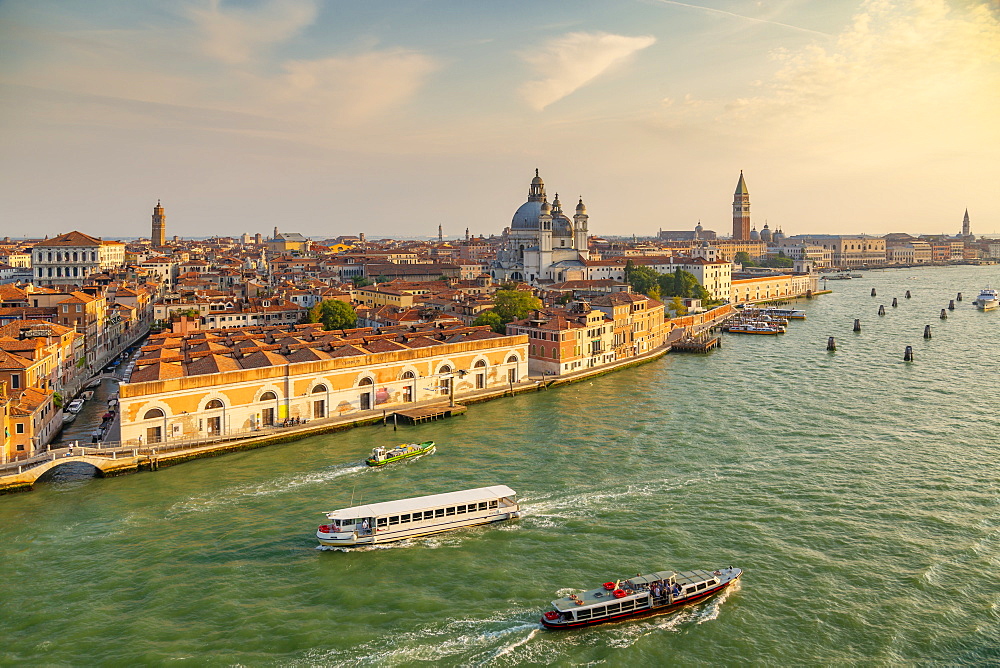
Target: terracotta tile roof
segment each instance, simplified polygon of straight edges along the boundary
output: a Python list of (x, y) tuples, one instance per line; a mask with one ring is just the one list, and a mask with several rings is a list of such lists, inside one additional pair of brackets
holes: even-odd
[(23, 369), (32, 366), (33, 361), (22, 356), (9, 353), (4, 350), (0, 349), (0, 369)]
[(242, 370), (241, 364), (232, 358), (219, 355), (209, 355), (200, 358), (187, 365), (187, 376), (220, 373), (231, 371)]
[(244, 369), (284, 365), (289, 361), (283, 356), (274, 352), (260, 350), (239, 359), (239, 365)]
[(329, 352), (330, 358), (337, 358), (363, 355), (367, 355), (368, 351), (352, 345), (343, 345), (333, 349)]
[(178, 362), (171, 362), (157, 361), (157, 362), (136, 368), (131, 375), (129, 379), (129, 383), (134, 383), (159, 380), (164, 380), (184, 377), (185, 373), (183, 365)]
[(330, 354), (322, 350), (318, 350), (314, 348), (302, 347), (285, 356), (290, 363), (294, 363), (329, 359), (333, 358)]
[(35, 248), (43, 248), (53, 246), (100, 246), (103, 242), (99, 239), (77, 231), (73, 231), (68, 233), (62, 234), (42, 242), (36, 243)]
[(443, 345), (441, 341), (437, 341), (425, 336), (419, 336), (405, 341), (405, 346), (409, 348), (418, 348)]

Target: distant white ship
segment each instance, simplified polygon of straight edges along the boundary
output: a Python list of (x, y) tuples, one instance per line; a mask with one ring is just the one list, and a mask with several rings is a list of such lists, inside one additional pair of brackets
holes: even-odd
[(997, 291), (986, 285), (982, 290), (978, 297), (973, 302), (978, 309), (985, 311), (995, 309), (1000, 307), (1000, 298)]

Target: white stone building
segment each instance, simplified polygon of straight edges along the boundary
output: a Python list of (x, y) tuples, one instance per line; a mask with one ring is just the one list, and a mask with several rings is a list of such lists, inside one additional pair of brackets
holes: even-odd
[(73, 231), (36, 244), (32, 250), (32, 264), (33, 282), (42, 285), (69, 285), (82, 284), (88, 276), (123, 266), (125, 262), (125, 244), (117, 241), (106, 241), (77, 231)]
[(563, 213), (557, 193), (550, 204), (546, 195), (544, 184), (537, 171), (530, 184), (528, 200), (518, 208), (512, 219), (511, 226), (503, 230), (501, 245), (491, 271), (492, 277), (500, 281), (523, 281), (534, 284), (544, 281), (556, 281), (559, 272), (552, 265), (574, 263), (589, 257), (588, 242), (588, 215), (581, 197), (572, 218)]

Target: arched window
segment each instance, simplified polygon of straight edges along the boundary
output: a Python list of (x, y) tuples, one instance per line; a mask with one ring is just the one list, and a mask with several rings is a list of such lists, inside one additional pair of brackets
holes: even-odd
[(277, 398), (274, 392), (269, 391), (262, 394), (259, 401), (271, 401)]
[[(450, 395), (453, 381), (453, 378), (447, 377), (449, 378), (441, 378), (441, 381), (439, 385), (441, 395)], [(439, 374), (445, 375), (450, 374), (454, 371), (451, 366), (445, 363), (439, 370)]]
[(514, 355), (510, 355), (506, 361), (508, 364), (513, 363), (517, 363), (518, 361), (518, 357)]
[(222, 401), (218, 399), (211, 399), (206, 405), (206, 410), (217, 409), (225, 408)]
[(480, 359), (474, 364), (475, 374), (475, 384), (477, 389), (485, 389), (486, 385), (486, 369), (487, 365), (485, 360)]
[(327, 386), (323, 384), (319, 384), (312, 389), (311, 392), (313, 394), (323, 393), (327, 392)]
[[(402, 389), (402, 402), (412, 402), (414, 399), (414, 385), (411, 383), (406, 383)], [(413, 371), (407, 369), (401, 376), (401, 380), (407, 381), (415, 379), (416, 375)]]
[(369, 386), (373, 385), (373, 380), (369, 377), (363, 377), (359, 382), (359, 386)]
[(158, 408), (154, 408), (147, 411), (144, 415), (143, 419), (151, 419), (160, 418), (164, 417), (164, 412)]

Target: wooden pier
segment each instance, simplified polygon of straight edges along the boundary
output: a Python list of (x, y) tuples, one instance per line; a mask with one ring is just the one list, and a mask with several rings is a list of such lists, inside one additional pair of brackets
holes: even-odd
[(683, 339), (672, 344), (671, 351), (683, 352), (706, 353), (720, 345), (720, 339), (716, 336), (712, 337), (702, 336), (693, 338)]
[(395, 415), (402, 421), (411, 424), (418, 424), (427, 421), (435, 420), (462, 414), (468, 410), (466, 406), (462, 405), (457, 405), (439, 404), (430, 406), (394, 411)]

